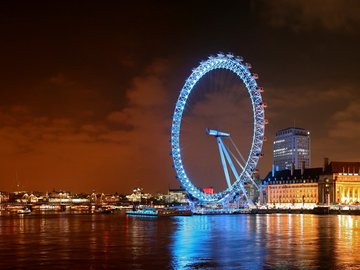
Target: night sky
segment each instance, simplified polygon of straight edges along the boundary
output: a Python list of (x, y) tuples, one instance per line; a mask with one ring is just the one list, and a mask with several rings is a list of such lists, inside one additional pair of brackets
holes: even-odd
[[(259, 83), (265, 90), (263, 97), (268, 105), (266, 116), (270, 123), (266, 128), (267, 142), (263, 149), (264, 156), (258, 166), (263, 177), (272, 167), (272, 141), (277, 130), (296, 125), (310, 130), (312, 143), (312, 166), (322, 166), (323, 156), (338, 161), (360, 161), (360, 75), (360, 4), (357, 0), (321, 1), (278, 1), (30, 1), (2, 1), (0, 8), (0, 191), (29, 190), (49, 191), (53, 189), (77, 192), (109, 192), (130, 193), (133, 187), (140, 186), (147, 192), (162, 192), (179, 186), (172, 165), (169, 140), (172, 114), (178, 94), (191, 70), (210, 55), (222, 51), (240, 55), (253, 66), (252, 71), (259, 74)], [(220, 161), (218, 155), (211, 157), (203, 154), (202, 165)], [(208, 106), (206, 114), (212, 116)]]

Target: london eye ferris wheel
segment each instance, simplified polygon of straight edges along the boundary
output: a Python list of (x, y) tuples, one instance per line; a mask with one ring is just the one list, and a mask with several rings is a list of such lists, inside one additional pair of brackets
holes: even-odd
[[(176, 103), (172, 121), (171, 132), (171, 153), (176, 175), (182, 186), (186, 191), (191, 201), (201, 203), (220, 203), (231, 200), (238, 194), (244, 196), (250, 207), (253, 204), (244, 186), (250, 184), (258, 188), (252, 176), (260, 158), (264, 139), (265, 124), (267, 124), (265, 117), (264, 110), (266, 106), (262, 99), (263, 88), (258, 86), (256, 81), (258, 75), (250, 72), (251, 65), (244, 62), (242, 58), (229, 53), (227, 54), (220, 53), (215, 56), (211, 56), (194, 69), (182, 88)], [(207, 127), (204, 136), (209, 136), (214, 138), (213, 147), (218, 148), (220, 164), (222, 165), (224, 178), (222, 181), (226, 182), (226, 188), (218, 192), (211, 194), (205, 193), (202, 188), (194, 183), (194, 179), (190, 179), (185, 168), (182, 152), (181, 140), (184, 111), (189, 101), (192, 91), (195, 91), (195, 85), (199, 83), (205, 75), (215, 72), (217, 70), (224, 70), (233, 73), (236, 77), (246, 88), (251, 106), (251, 117), (252, 125), (251, 140), (247, 154), (243, 155), (238, 148), (232, 139), (233, 135), (238, 136), (238, 134), (231, 134), (226, 130), (219, 130), (212, 127)], [(225, 141), (229, 142), (232, 146), (231, 148)]]

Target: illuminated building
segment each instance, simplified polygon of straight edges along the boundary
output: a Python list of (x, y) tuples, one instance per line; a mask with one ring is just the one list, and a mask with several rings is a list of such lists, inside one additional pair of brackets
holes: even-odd
[(185, 204), (187, 203), (186, 194), (186, 190), (182, 188), (177, 188), (179, 189), (169, 189), (167, 195), (165, 195), (165, 202), (168, 203), (174, 203)]
[(0, 192), (0, 204), (6, 202), (8, 202), (10, 197), (8, 192)]
[(143, 193), (143, 189), (141, 188), (134, 188), (133, 191), (133, 193), (129, 195), (126, 195), (126, 198), (131, 202), (141, 202), (141, 201), (150, 199), (152, 196), (151, 194), (147, 193)]
[(310, 208), (315, 206), (318, 202), (318, 196), (319, 184), (318, 184), (320, 177), (323, 172), (323, 168), (306, 168), (304, 166), (299, 170), (297, 170), (292, 166), (291, 170), (273, 171), (269, 173), (263, 182), (263, 192), (266, 194), (261, 194), (269, 205), (287, 207), (304, 207)]
[(280, 170), (290, 169), (292, 163), (295, 165), (295, 169), (300, 169), (304, 160), (305, 164), (305, 167), (310, 169), (311, 165), (310, 134), (310, 132), (302, 128), (289, 128), (278, 131), (275, 138), (273, 146), (273, 161), (275, 166)]
[(329, 163), (327, 157), (324, 161), (324, 168), (305, 168), (304, 161), (300, 170), (296, 170), (292, 165), (290, 170), (275, 171), (274, 169), (267, 175), (262, 184), (261, 198), (261, 202), (276, 206), (285, 207), (312, 207), (316, 205), (345, 204), (360, 204), (360, 162), (333, 162)]
[(321, 186), (319, 197), (321, 203), (327, 204), (331, 203), (350, 204), (360, 204), (360, 162), (334, 162), (328, 163), (328, 159), (325, 159), (324, 167), (325, 169), (324, 175), (319, 183)]

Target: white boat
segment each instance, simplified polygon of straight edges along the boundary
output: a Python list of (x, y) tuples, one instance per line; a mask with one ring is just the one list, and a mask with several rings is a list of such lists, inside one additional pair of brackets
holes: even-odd
[(193, 212), (189, 209), (185, 209), (167, 208), (142, 208), (144, 209), (132, 210), (126, 211), (126, 214), (129, 215), (149, 216), (163, 216), (161, 217), (168, 216), (191, 216)]
[(130, 210), (126, 211), (127, 216), (128, 215), (145, 216), (158, 216), (158, 210), (154, 208), (145, 208), (141, 209), (135, 210)]
[(30, 214), (31, 212), (32, 211), (28, 208), (23, 208), (25, 209), (21, 209), (16, 212), (19, 214)]

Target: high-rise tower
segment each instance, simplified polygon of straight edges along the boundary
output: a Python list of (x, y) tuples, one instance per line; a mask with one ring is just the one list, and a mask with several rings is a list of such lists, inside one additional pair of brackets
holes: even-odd
[(302, 128), (296, 128), (294, 127), (281, 130), (276, 132), (276, 136), (274, 141), (273, 152), (273, 160), (274, 164), (279, 170), (290, 169), (292, 162), (295, 166), (295, 169), (301, 169), (302, 165), (302, 162), (305, 162), (305, 167), (310, 169), (311, 165), (311, 160), (310, 137), (310, 132)]

